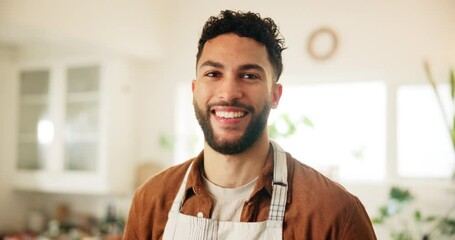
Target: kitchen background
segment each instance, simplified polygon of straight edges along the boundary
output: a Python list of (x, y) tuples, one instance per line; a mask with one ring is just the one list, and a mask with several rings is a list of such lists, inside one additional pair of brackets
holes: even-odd
[[(281, 80), (289, 100), (284, 98), (271, 123), (276, 138), (280, 138), (290, 152), (306, 163), (319, 169), (358, 196), (375, 222), (379, 239), (417, 239), (430, 231), (441, 240), (441, 226), (445, 226), (445, 237), (454, 229), (450, 211), (455, 203), (455, 186), (451, 177), (454, 170), (453, 148), (423, 63), (427, 61), (433, 79), (440, 88), (441, 98), (449, 113), (453, 111), (449, 91), (450, 70), (455, 68), (455, 0), (343, 1), (270, 1), (146, 0), (120, 1), (0, 0), (0, 234), (36, 231), (48, 236), (61, 234), (72, 228), (80, 230), (73, 235), (120, 235), (134, 189), (147, 177), (168, 166), (184, 161), (201, 149), (202, 139), (193, 119), (190, 82), (194, 77), (196, 45), (203, 24), (207, 18), (223, 9), (251, 10), (273, 18), (279, 26), (288, 46), (284, 53), (284, 71)], [(333, 50), (333, 54), (324, 59), (317, 58)]]

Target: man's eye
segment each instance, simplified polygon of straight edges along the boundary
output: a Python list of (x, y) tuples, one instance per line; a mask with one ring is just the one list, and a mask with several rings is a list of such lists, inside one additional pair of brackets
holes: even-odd
[(247, 79), (258, 79), (259, 77), (253, 74), (244, 74), (243, 73), (242, 78)]
[(210, 72), (205, 75), (208, 77), (217, 77), (221, 75), (217, 72)]

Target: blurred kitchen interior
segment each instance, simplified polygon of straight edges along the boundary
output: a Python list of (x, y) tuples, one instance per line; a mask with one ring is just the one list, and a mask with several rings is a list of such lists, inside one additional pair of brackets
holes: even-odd
[[(445, 129), (444, 121), (425, 122), (412, 129), (409, 139), (428, 139), (429, 146), (402, 144), (403, 129), (440, 113), (437, 104), (430, 106), (430, 113), (418, 104), (409, 106), (411, 117), (399, 117), (407, 102), (399, 100), (401, 86), (424, 86), (431, 101), (435, 101), (423, 64), (424, 60), (428, 61), (433, 78), (443, 86), (449, 80), (449, 70), (455, 68), (455, 0), (343, 1), (258, 1), (181, 1), (177, 0), (91, 1), (56, 1), (0, 0), (0, 234), (28, 230), (49, 231), (54, 220), (68, 220), (88, 227), (93, 220), (97, 226), (108, 221), (121, 223), (126, 216), (134, 189), (144, 179), (166, 167), (184, 161), (200, 149), (201, 137), (197, 136), (192, 113), (190, 81), (194, 78), (195, 58), (198, 37), (205, 19), (223, 9), (251, 10), (273, 18), (279, 25), (288, 48), (284, 53), (284, 72), (281, 78), (285, 96), (287, 86), (333, 84), (340, 94), (354, 83), (363, 84), (375, 99), (354, 99), (374, 104), (353, 110), (348, 114), (339, 113), (331, 115), (331, 121), (338, 122), (359, 115), (377, 116), (371, 122), (359, 121), (366, 130), (365, 141), (378, 141), (361, 147), (356, 154), (372, 161), (356, 165), (351, 161), (321, 165), (320, 169), (359, 197), (372, 217), (379, 214), (379, 208), (387, 202), (390, 188), (395, 185), (407, 189), (414, 195), (412, 209), (419, 209), (423, 215), (444, 215), (455, 203), (455, 186), (449, 175), (454, 169), (454, 158), (449, 136), (442, 134), (434, 147), (433, 129)], [(309, 36), (322, 27), (330, 29), (333, 38), (318, 40)], [(390, 228), (380, 224), (376, 226), (380, 239), (388, 239)], [(334, 50), (333, 55), (323, 61), (317, 58), (318, 45), (324, 51)], [(318, 126), (318, 111), (307, 116), (315, 130)], [(324, 111), (330, 112), (337, 99), (331, 99)], [(367, 152), (370, 145), (378, 151), (373, 154)], [(413, 162), (419, 155), (424, 157), (422, 162)], [(430, 224), (421, 228), (424, 232), (431, 228)], [(315, 106), (323, 100), (306, 103)], [(405, 166), (413, 166), (414, 171), (407, 171)], [(410, 122), (399, 123), (400, 119), (410, 119)], [(296, 150), (289, 150), (293, 155), (300, 156)], [(334, 147), (327, 143), (327, 153)], [(450, 163), (438, 160), (449, 157)], [(370, 82), (379, 87), (368, 88)], [(419, 117), (411, 118), (416, 111)], [(304, 159), (305, 146), (301, 151)]]

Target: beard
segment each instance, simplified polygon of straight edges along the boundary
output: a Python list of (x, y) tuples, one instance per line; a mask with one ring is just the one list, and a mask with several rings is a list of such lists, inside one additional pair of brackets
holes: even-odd
[(220, 106), (228, 106), (244, 108), (248, 110), (248, 114), (252, 114), (253, 116), (245, 131), (242, 136), (237, 139), (229, 141), (227, 140), (217, 140), (212, 126), (210, 122), (210, 118), (211, 114), (210, 110), (213, 105), (207, 106), (207, 110), (204, 112), (198, 105), (194, 98), (193, 103), (196, 117), (203, 132), (206, 141), (211, 148), (220, 153), (226, 155), (232, 155), (244, 152), (249, 148), (257, 141), (264, 131), (266, 126), (270, 111), (270, 107), (268, 103), (264, 103), (262, 108), (256, 115), (253, 107), (238, 103), (237, 101), (230, 103), (225, 102), (217, 105)]

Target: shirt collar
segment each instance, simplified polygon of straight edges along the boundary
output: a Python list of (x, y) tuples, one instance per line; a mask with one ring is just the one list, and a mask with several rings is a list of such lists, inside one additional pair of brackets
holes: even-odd
[[(198, 156), (193, 159), (193, 163), (192, 168), (190, 171), (185, 189), (184, 202), (189, 197), (195, 194), (202, 197), (209, 197), (208, 192), (204, 189), (202, 181), (203, 168), (203, 164), (204, 158), (203, 151), (201, 151)], [(262, 191), (265, 191), (270, 198), (272, 194), (273, 168), (274, 166), (273, 155), (275, 154), (268, 154), (268, 158), (262, 170), (255, 187), (251, 195), (250, 199), (254, 199), (255, 196)], [(291, 194), (294, 165), (294, 162), (290, 154), (286, 153), (286, 157), (288, 173), (288, 189), (287, 204), (291, 203)]]

